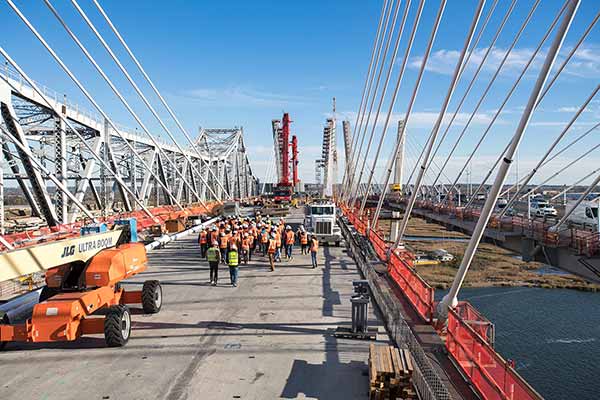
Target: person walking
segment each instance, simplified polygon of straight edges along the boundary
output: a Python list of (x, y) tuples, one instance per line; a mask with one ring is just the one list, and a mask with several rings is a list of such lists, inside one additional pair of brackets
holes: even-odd
[(199, 234), (198, 240), (200, 247), (201, 253), (201, 257), (202, 259), (206, 258), (206, 254), (208, 247), (208, 234), (205, 228), (202, 228), (202, 229)]
[(277, 243), (275, 238), (275, 234), (272, 234), (270, 240), (269, 238), (268, 247), (268, 254), (271, 271), (275, 271), (275, 255), (277, 247)]
[(220, 235), (220, 239), (219, 244), (221, 256), (221, 260), (222, 264), (227, 262), (228, 244), (228, 236), (224, 233), (226, 232), (221, 232)]
[(249, 234), (245, 233), (243, 238), (241, 242), (242, 254), (242, 260), (246, 266), (248, 263), (249, 256), (250, 250), (250, 243)]
[(218, 276), (218, 269), (220, 257), (219, 245), (218, 241), (214, 241), (209, 249), (207, 249), (207, 258), (210, 270), (210, 282), (213, 286), (217, 286)]
[(230, 275), (231, 283), (233, 287), (237, 287), (238, 277), (238, 272), (239, 262), (237, 246), (236, 245), (232, 245), (229, 251), (228, 256), (228, 263)]
[(275, 229), (274, 231), (276, 246), (275, 257), (275, 261), (277, 262), (281, 262), (281, 253), (282, 241), (281, 234), (278, 229)]
[(299, 231), (298, 234), (301, 247), (301, 254), (304, 255), (308, 254), (308, 235), (306, 231), (305, 230), (304, 226), (301, 226)]
[(249, 247), (248, 256), (248, 261), (250, 261), (252, 260), (252, 256), (254, 252), (254, 247), (255, 249), (256, 242), (254, 234), (250, 231), (248, 234), (248, 243)]
[(310, 241), (310, 248), (312, 264), (312, 268), (317, 268), (317, 256), (319, 244), (317, 239), (316, 236), (312, 235)]
[(261, 232), (260, 239), (261, 237), (261, 248), (263, 255), (263, 256), (267, 256), (268, 245), (269, 243), (269, 238), (268, 233), (267, 233), (265, 228), (263, 228)]
[(292, 259), (292, 254), (293, 246), (295, 242), (295, 235), (290, 225), (287, 225), (285, 235), (286, 253), (286, 257), (288, 261)]
[(213, 225), (210, 232), (209, 238), (209, 242), (212, 247), (212, 243), (216, 241), (218, 242), (219, 240), (219, 234), (218, 229), (216, 225)]

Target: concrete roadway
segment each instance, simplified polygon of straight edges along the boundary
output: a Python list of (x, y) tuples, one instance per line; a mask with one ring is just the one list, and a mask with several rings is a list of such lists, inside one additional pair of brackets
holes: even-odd
[[(208, 285), (208, 266), (200, 260), (195, 238), (191, 237), (150, 253), (150, 270), (124, 283), (127, 288), (135, 288), (146, 279), (161, 279), (163, 286), (164, 304), (160, 314), (143, 315), (141, 310), (133, 316), (132, 338), (124, 348), (106, 348), (102, 336), (85, 337), (76, 342), (43, 344), (9, 344), (1, 356), (0, 399), (169, 399), (317, 399), (366, 399), (368, 390), (368, 342), (334, 338), (332, 331), (337, 325), (350, 325), (351, 281), (359, 277), (353, 261), (342, 248), (321, 248), (318, 269), (310, 269), (310, 256), (301, 256), (296, 248), (294, 261), (279, 263), (275, 272), (270, 272), (263, 256), (240, 268), (239, 288), (230, 287), (227, 267), (220, 268), (219, 287)], [(387, 342), (388, 338), (379, 319), (372, 314), (373, 325), (379, 325), (378, 341)]]

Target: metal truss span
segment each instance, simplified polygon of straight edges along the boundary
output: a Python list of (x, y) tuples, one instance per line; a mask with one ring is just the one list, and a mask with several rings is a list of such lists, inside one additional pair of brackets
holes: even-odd
[[(142, 136), (129, 129), (115, 129), (109, 121), (70, 102), (65, 96), (49, 90), (44, 86), (26, 80), (16, 71), (7, 67), (0, 70), (0, 142), (2, 154), (0, 191), (17, 186), (26, 204), (30, 206), (33, 216), (41, 218), (50, 227), (74, 223), (82, 218), (100, 219), (117, 213), (142, 211), (152, 219), (149, 208), (167, 206), (180, 210), (193, 205), (247, 198), (256, 194), (257, 181), (252, 172), (246, 151), (242, 128), (222, 129), (201, 129), (194, 148), (181, 149), (172, 144)], [(0, 234), (7, 233), (4, 216), (0, 211)], [(5, 197), (3, 191), (0, 195), (1, 208), (3, 212)]]

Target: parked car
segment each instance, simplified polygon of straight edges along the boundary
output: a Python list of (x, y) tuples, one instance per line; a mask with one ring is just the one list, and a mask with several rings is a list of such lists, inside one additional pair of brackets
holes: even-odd
[(554, 207), (545, 200), (535, 200), (531, 202), (531, 212), (533, 215), (538, 217), (557, 216), (558, 212)]

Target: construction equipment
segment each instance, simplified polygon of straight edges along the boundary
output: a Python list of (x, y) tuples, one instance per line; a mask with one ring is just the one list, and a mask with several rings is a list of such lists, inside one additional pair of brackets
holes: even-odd
[[(273, 192), (273, 201), (277, 204), (284, 204), (289, 205), (292, 199), (292, 195), (296, 189), (299, 183), (298, 174), (298, 143), (297, 138), (294, 134), (291, 139), (292, 153), (291, 160), (289, 151), (290, 143), (290, 126), (291, 120), (288, 113), (284, 113), (282, 121), (276, 120), (272, 121), (275, 154), (275, 158), (277, 165), (278, 183)], [(292, 179), (290, 182), (290, 162), (292, 171)]]
[[(28, 302), (24, 305), (23, 301), (8, 302), (3, 307), (4, 316), (0, 325), (0, 348), (12, 341), (39, 342), (72, 341), (86, 334), (104, 334), (106, 343), (110, 347), (121, 347), (129, 341), (131, 327), (131, 315), (127, 304), (141, 304), (146, 313), (158, 313), (162, 305), (162, 291), (159, 281), (149, 280), (144, 282), (142, 290), (126, 291), (121, 286), (120, 282), (147, 269), (147, 258), (145, 246), (137, 241), (136, 219), (116, 220), (112, 230), (104, 231), (101, 224), (80, 237), (57, 241), (38, 246), (10, 251), (0, 254), (0, 281), (12, 279), (27, 273), (45, 271), (46, 286), (41, 290), (38, 301)], [(19, 313), (10, 312), (19, 308)]]
[(340, 337), (358, 339), (376, 340), (378, 330), (376, 327), (368, 328), (368, 305), (370, 301), (369, 285), (367, 280), (355, 280), (352, 282), (354, 289), (354, 294), (351, 299), (352, 309), (352, 327), (348, 328), (343, 326), (338, 326), (335, 332), (335, 337)]

